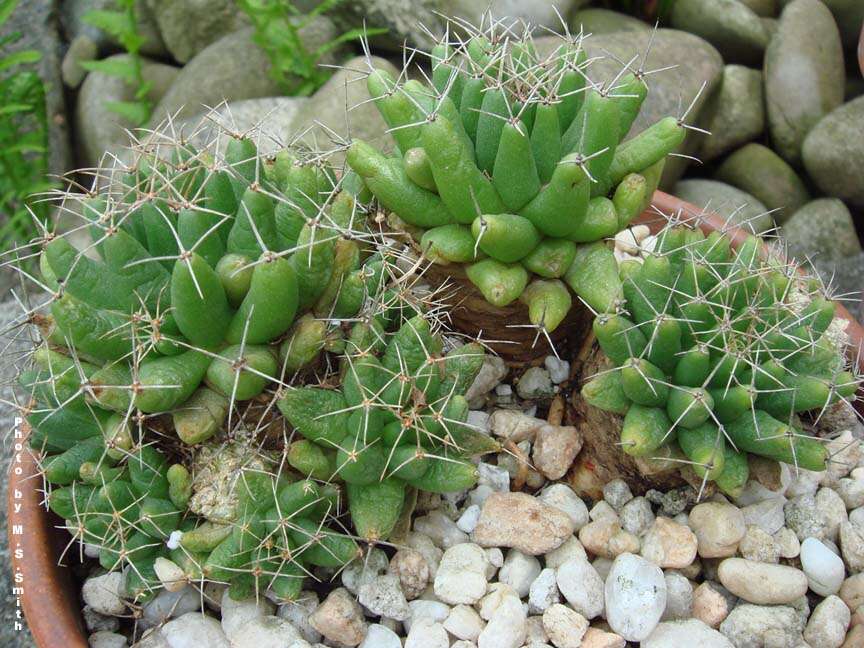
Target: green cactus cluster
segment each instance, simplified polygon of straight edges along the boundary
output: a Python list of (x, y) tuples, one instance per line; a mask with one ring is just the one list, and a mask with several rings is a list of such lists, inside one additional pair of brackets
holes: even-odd
[(823, 441), (806, 433), (798, 415), (808, 411), (818, 417), (833, 403), (852, 399), (861, 380), (846, 367), (844, 343), (826, 332), (834, 319), (835, 307), (816, 280), (799, 277), (796, 267), (766, 254), (761, 238), (750, 236), (735, 250), (726, 235), (717, 231), (705, 236), (700, 229), (678, 225), (665, 228), (658, 236), (656, 250), (641, 261), (630, 260), (620, 263), (621, 293), (615, 310), (597, 315), (592, 327), (598, 343), (615, 368), (598, 373), (583, 386), (581, 394), (589, 404), (622, 416), (621, 448), (633, 457), (665, 457), (688, 464), (703, 482), (713, 481), (723, 492), (735, 496), (748, 479), (747, 452), (817, 472), (825, 469), (829, 458)]
[(487, 30), (469, 33), (464, 40), (442, 40), (430, 53), (432, 73), (427, 83), (373, 68), (366, 85), (398, 148), (390, 154), (358, 139), (351, 143), (346, 160), (381, 206), (402, 220), (425, 256), (437, 264), (464, 266), (465, 273), (489, 303), (501, 307), (520, 299), (528, 306), (531, 323), (548, 331), (555, 330), (572, 307), (571, 290), (596, 310), (607, 311), (610, 297), (592, 287), (594, 275), (601, 271), (608, 281), (614, 280), (612, 255), (600, 242), (626, 227), (650, 202), (667, 155), (682, 143), (687, 128), (677, 117), (666, 117), (625, 141), (648, 91), (643, 74), (623, 66), (620, 74), (604, 85), (591, 82), (591, 63), (580, 38), (560, 37), (559, 45), (547, 54), (539, 54), (529, 33), (520, 36), (495, 24)]

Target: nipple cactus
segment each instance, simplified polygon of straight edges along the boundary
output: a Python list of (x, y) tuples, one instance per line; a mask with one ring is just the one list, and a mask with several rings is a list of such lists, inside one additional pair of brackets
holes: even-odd
[(441, 41), (430, 53), (432, 76), (426, 83), (373, 69), (366, 84), (398, 148), (384, 153), (363, 140), (352, 141), (346, 160), (382, 207), (404, 221), (423, 254), (436, 265), (464, 265), (468, 277), (491, 305), (505, 306), (520, 298), (527, 306), (532, 324), (553, 331), (572, 307), (571, 290), (598, 312), (610, 311), (620, 294), (612, 253), (601, 241), (615, 235), (646, 207), (658, 183), (665, 157), (683, 141), (686, 126), (669, 116), (624, 142), (648, 92), (642, 73), (624, 69), (604, 85), (591, 80), (591, 63), (580, 38), (560, 37), (549, 53), (539, 53), (529, 33), (520, 37), (496, 24), (485, 31), (472, 31), (464, 41)]
[(846, 367), (843, 343), (837, 335), (826, 333), (834, 318), (835, 306), (815, 280), (799, 277), (794, 266), (763, 256), (762, 240), (750, 236), (734, 251), (725, 235), (676, 225), (659, 233), (656, 250), (641, 262), (626, 260), (620, 266), (624, 297), (615, 312), (598, 314), (592, 326), (598, 342), (614, 368), (592, 377), (581, 390), (587, 403), (622, 416), (621, 450), (635, 457), (662, 456), (687, 463), (704, 483), (712, 480), (722, 492), (736, 496), (748, 480), (747, 452), (814, 471), (825, 470), (829, 457), (823, 441), (806, 433), (796, 415), (808, 412), (818, 417), (833, 403), (852, 400), (861, 380)]

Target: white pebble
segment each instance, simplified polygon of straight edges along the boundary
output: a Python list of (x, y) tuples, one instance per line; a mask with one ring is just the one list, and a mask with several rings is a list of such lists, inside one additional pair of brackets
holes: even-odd
[(523, 598), (528, 595), (531, 584), (541, 572), (541, 566), (539, 561), (536, 557), (527, 555), (515, 549), (510, 549), (502, 566), (499, 573), (499, 581), (508, 585), (516, 591), (519, 597)]
[(208, 648), (232, 648), (224, 633), (220, 624), (216, 619), (197, 612), (190, 612), (168, 622), (161, 628), (161, 634), (170, 648), (200, 648), (204, 645)]
[(413, 624), (411, 629), (406, 639), (404, 648), (449, 648), (450, 642), (445, 629), (441, 624), (430, 619), (422, 619)]
[(555, 570), (547, 567), (543, 569), (531, 584), (529, 590), (529, 613), (537, 614), (541, 614), (551, 605), (560, 601), (559, 593), (556, 581), (556, 574)]
[(553, 383), (560, 384), (568, 379), (570, 370), (570, 363), (553, 355), (550, 355), (545, 358), (544, 363)]
[(110, 572), (103, 575), (89, 578), (85, 581), (82, 587), (82, 597), (85, 603), (98, 613), (110, 616), (118, 616), (124, 614), (127, 610), (122, 597), (124, 578), (122, 572)]
[(806, 539), (801, 543), (800, 556), (801, 564), (811, 590), (822, 596), (828, 596), (839, 591), (845, 577), (845, 567), (841, 558), (824, 544), (815, 538), (811, 537)]
[(574, 532), (577, 532), (589, 522), (589, 515), (587, 507), (582, 499), (568, 486), (562, 483), (555, 483), (543, 489), (537, 498), (544, 503), (561, 511), (568, 515), (572, 521), (574, 526)]
[(476, 526), (480, 516), (481, 510), (480, 505), (472, 504), (465, 509), (457, 521), (456, 524), (459, 529), (467, 534), (471, 534)]
[(409, 610), (406, 598), (401, 589), (399, 580), (397, 576), (388, 574), (377, 577), (373, 580), (360, 586), (358, 593), (358, 602), (375, 616), (382, 616), (403, 622), (408, 616)]
[(595, 568), (585, 559), (574, 559), (563, 564), (556, 570), (556, 581), (558, 588), (571, 607), (589, 620), (599, 616), (603, 613), (604, 605), (604, 584), (603, 580)]
[(467, 542), (468, 538), (467, 534), (458, 528), (454, 521), (439, 511), (435, 510), (422, 517), (417, 518), (414, 523), (414, 530), (421, 533), (431, 538), (435, 545), (444, 549)]
[(422, 599), (418, 599), (413, 601), (409, 602), (409, 617), (403, 623), (406, 631), (409, 633), (415, 622), (425, 619), (429, 619), (433, 622), (443, 622), (449, 615), (451, 607), (439, 601)]
[(457, 638), (463, 640), (475, 641), (479, 636), (483, 629), (485, 624), (477, 612), (472, 607), (465, 605), (458, 605), (451, 610), (449, 615), (443, 623), (444, 628), (451, 634)]
[(483, 548), (473, 543), (464, 543), (449, 548), (444, 554), (438, 569), (434, 583), (435, 595), (441, 600), (452, 605), (459, 604), (473, 604), (480, 600), (486, 592), (487, 582), (486, 572), (489, 561)]
[(624, 553), (616, 558), (605, 584), (605, 599), (606, 619), (613, 631), (630, 641), (637, 642), (647, 638), (657, 625), (666, 606), (666, 585), (663, 573), (656, 565), (634, 554)]
[(524, 642), (527, 632), (527, 615), (521, 601), (514, 596), (506, 596), (500, 603), (483, 630), (478, 637), (477, 648), (519, 648)]
[(558, 648), (580, 648), (583, 637), (589, 626), (588, 620), (577, 612), (561, 604), (554, 604), (543, 613), (543, 626), (551, 642)]
[(371, 624), (368, 628), (367, 633), (363, 641), (359, 644), (358, 648), (402, 648), (402, 643), (398, 635), (388, 628), (379, 624)]

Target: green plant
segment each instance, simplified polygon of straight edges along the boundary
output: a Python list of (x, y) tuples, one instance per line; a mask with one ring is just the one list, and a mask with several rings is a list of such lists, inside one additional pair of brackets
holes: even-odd
[(815, 471), (824, 470), (829, 457), (822, 440), (808, 435), (796, 416), (807, 411), (820, 416), (833, 402), (853, 400), (861, 380), (846, 364), (842, 335), (827, 333), (836, 309), (817, 281), (799, 276), (796, 267), (764, 255), (761, 239), (751, 236), (734, 251), (727, 236), (715, 231), (706, 237), (699, 228), (668, 227), (658, 235), (657, 253), (648, 255), (643, 262), (623, 261), (620, 270), (625, 298), (617, 312), (597, 315), (593, 329), (601, 348), (615, 368), (599, 373), (584, 385), (581, 393), (589, 404), (623, 416), (621, 446), (624, 452), (637, 457), (665, 456), (687, 463), (704, 483), (713, 480), (724, 493), (736, 496), (748, 478), (746, 452)]
[[(0, 56), (0, 94), (3, 98), (3, 104), (0, 108), (0, 213), (6, 217), (0, 228), (0, 246), (5, 251), (29, 239), (38, 229), (33, 221), (44, 222), (47, 216), (47, 205), (35, 199), (34, 195), (49, 189), (53, 184), (46, 179), (47, 169), (48, 134), (44, 86), (38, 73), (18, 67), (34, 64), (41, 59), (41, 54), (34, 50), (23, 50)], [(18, 4), (18, 0), (3, 0), (0, 4), (0, 26), (5, 25)], [(0, 48), (5, 48), (19, 40), (21, 33), (15, 32), (0, 36)]]
[(538, 52), (529, 32), (522, 36), (494, 25), (484, 32), (472, 31), (467, 41), (441, 42), (431, 51), (432, 76), (428, 83), (393, 77), (384, 70), (371, 70), (366, 85), (398, 146), (398, 156), (389, 156), (359, 139), (351, 143), (346, 160), (382, 206), (403, 221), (425, 256), (438, 265), (465, 264), (467, 275), (491, 305), (504, 306), (519, 299), (527, 304), (532, 324), (552, 332), (571, 309), (571, 290), (597, 311), (611, 311), (622, 295), (612, 253), (602, 241), (625, 227), (649, 203), (667, 155), (682, 142), (686, 127), (679, 118), (667, 117), (624, 142), (647, 94), (642, 72), (628, 73), (627, 68), (603, 86), (589, 80), (591, 61), (578, 38), (560, 37), (557, 48), (544, 43), (545, 54)]
[(255, 29), (254, 41), (264, 50), (271, 62), (270, 76), (290, 95), (307, 96), (311, 94), (327, 81), (333, 72), (319, 65), (321, 58), (341, 45), (365, 37), (386, 33), (384, 28), (350, 29), (310, 52), (304, 43), (300, 32), (318, 17), (338, 6), (343, 0), (326, 0), (317, 4), (312, 10), (305, 14), (301, 13), (290, 0), (237, 0), (238, 7), (250, 18)]
[(133, 99), (129, 101), (115, 101), (105, 102), (108, 109), (122, 116), (135, 126), (144, 125), (150, 118), (153, 107), (148, 95), (152, 84), (144, 79), (140, 51), (145, 41), (145, 37), (139, 33), (136, 12), (136, 0), (116, 0), (116, 10), (91, 10), (85, 14), (84, 21), (104, 31), (116, 40), (126, 50), (126, 57), (84, 62), (80, 63), (85, 70), (98, 72), (121, 79), (134, 90)]

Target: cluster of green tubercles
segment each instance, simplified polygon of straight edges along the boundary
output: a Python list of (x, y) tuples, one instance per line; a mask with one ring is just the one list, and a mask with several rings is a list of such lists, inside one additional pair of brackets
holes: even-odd
[(528, 306), (531, 323), (550, 331), (558, 326), (572, 306), (571, 290), (599, 311), (609, 306), (604, 296), (585, 288), (593, 257), (603, 255), (601, 242), (624, 228), (647, 206), (658, 183), (666, 156), (682, 143), (687, 128), (676, 117), (665, 118), (625, 141), (648, 91), (642, 73), (623, 71), (604, 86), (591, 81), (591, 62), (580, 40), (561, 37), (559, 46), (547, 54), (539, 54), (529, 33), (521, 38), (491, 29), (459, 42), (442, 42), (431, 51), (431, 82), (397, 79), (381, 68), (370, 71), (367, 86), (398, 148), (391, 156), (358, 139), (349, 146), (347, 162), (383, 208), (399, 217), (429, 260), (443, 265), (464, 264), (467, 277), (491, 304), (501, 307), (520, 299)]
[(139, 444), (129, 450), (106, 446), (101, 436), (94, 436), (70, 445), (68, 449), (46, 461), (43, 466), (45, 480), (53, 486), (48, 499), (49, 508), (66, 521), (66, 527), (76, 540), (99, 549), (99, 563), (107, 570), (126, 568), (125, 593), (132, 600), (145, 600), (154, 594), (159, 583), (155, 570), (156, 559), (170, 556), (165, 543), (176, 529), (189, 528), (191, 523), (186, 517), (186, 508), (191, 492), (191, 478), (185, 467), (179, 463), (170, 465), (166, 458), (152, 446)]
[(798, 275), (795, 267), (769, 257), (760, 239), (750, 236), (734, 251), (726, 235), (676, 225), (659, 233), (656, 253), (647, 255), (642, 263), (632, 260), (620, 264), (622, 287), (617, 310), (597, 315), (593, 327), (598, 343), (615, 368), (599, 373), (582, 387), (582, 396), (592, 405), (624, 416), (620, 442), (624, 452), (636, 457), (664, 457), (688, 463), (703, 481), (713, 481), (723, 492), (735, 496), (748, 479), (747, 452), (814, 471), (824, 470), (829, 459), (824, 442), (804, 432), (799, 414), (809, 412), (818, 417), (834, 402), (853, 399), (860, 380), (846, 368), (844, 343), (826, 332), (834, 319), (835, 305), (816, 282)]
[[(67, 379), (77, 383), (89, 406), (82, 416), (99, 421), (113, 412), (126, 417), (172, 412), (182, 440), (197, 443), (216, 431), (233, 403), (254, 399), (273, 381), (296, 367), (282, 365), (288, 350), (278, 346), (299, 313), (323, 319), (355, 317), (381, 281), (383, 263), (355, 226), (365, 222), (351, 193), (340, 189), (331, 169), (286, 150), (265, 162), (251, 139), (230, 140), (223, 163), (213, 164), (208, 151), (197, 152), (189, 145), (175, 146), (172, 159), (181, 154), (182, 164), (149, 157), (105, 192), (84, 199), (80, 204), (92, 242), (82, 252), (65, 236), (46, 239), (40, 260), (44, 283), (54, 293), (49, 316), (39, 316), (45, 338), (76, 361)], [(52, 414), (55, 427), (74, 413), (65, 408)], [(52, 386), (58, 378), (49, 373), (38, 380)], [(327, 340), (338, 348), (339, 339)]]
[(267, 593), (279, 600), (290, 601), (297, 598), (307, 577), (312, 576), (316, 567), (338, 570), (360, 555), (359, 547), (351, 536), (331, 529), (326, 524), (339, 513), (341, 492), (331, 484), (321, 484), (311, 479), (298, 479), (287, 472), (272, 473), (267, 471), (245, 468), (238, 472), (232, 490), (236, 503), (232, 520), (203, 521), (192, 528), (183, 529), (177, 546), (171, 553), (171, 560), (183, 570), (184, 578), (192, 582), (215, 581), (229, 584), (229, 594), (238, 601)]
[(411, 488), (438, 493), (455, 492), (475, 485), (478, 472), (469, 457), (499, 449), (496, 442), (467, 423), (469, 408), (464, 396), (483, 364), (484, 350), (478, 343), (468, 343), (444, 353), (444, 340), (431, 329), (428, 319), (418, 315), (395, 327), (383, 326), (379, 318), (353, 326), (340, 362), (339, 389), (306, 386), (287, 390), (277, 405), (290, 424), (303, 438), (292, 443), (287, 459), (295, 469), (316, 478), (344, 481), (351, 519), (359, 537), (369, 541), (387, 540), (399, 519)]

